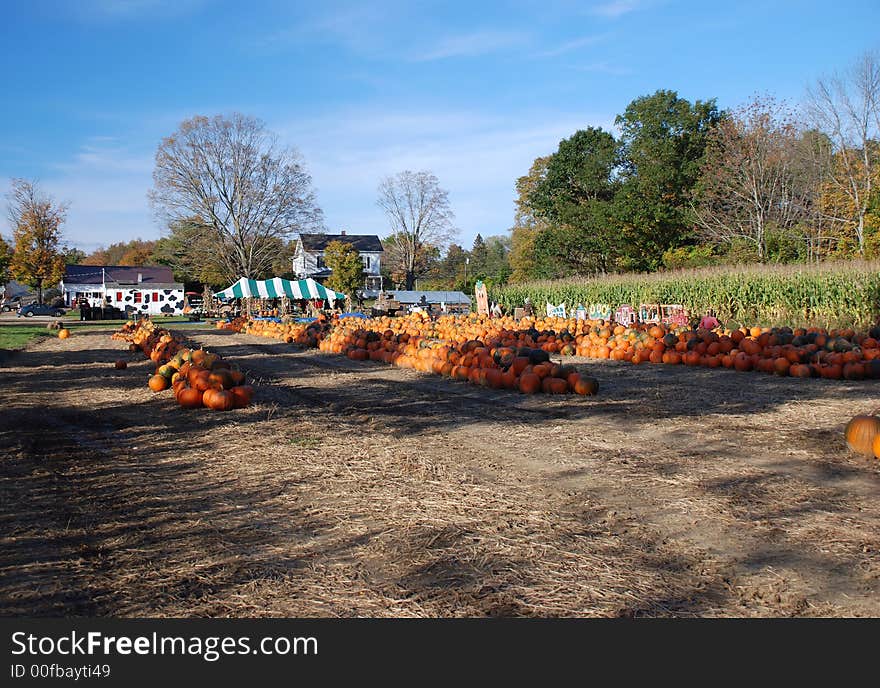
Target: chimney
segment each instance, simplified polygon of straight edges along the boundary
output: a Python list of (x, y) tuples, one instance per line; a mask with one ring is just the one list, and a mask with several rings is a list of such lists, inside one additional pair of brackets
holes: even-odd
[(138, 273), (138, 277), (137, 281), (138, 283), (142, 283), (143, 279), (143, 275), (142, 273)]
[(341, 230), (341, 236), (346, 236), (346, 232), (345, 230)]

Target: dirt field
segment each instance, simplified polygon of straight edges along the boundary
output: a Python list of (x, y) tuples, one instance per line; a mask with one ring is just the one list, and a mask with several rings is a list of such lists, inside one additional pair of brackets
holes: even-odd
[[(196, 340), (249, 370), (257, 381), (257, 403), (247, 410), (227, 413), (181, 411), (167, 392), (153, 395), (145, 385), (149, 362), (109, 338), (110, 330), (45, 341), (0, 360), (4, 394), (0, 418), (0, 615), (168, 616), (880, 616), (880, 462), (850, 456), (841, 435), (850, 416), (880, 406), (880, 384), (787, 379), (728, 371), (580, 361), (600, 382), (599, 397), (526, 397), (372, 363), (358, 363), (249, 336), (211, 330), (187, 330)], [(133, 363), (117, 372), (111, 363), (122, 356)]]

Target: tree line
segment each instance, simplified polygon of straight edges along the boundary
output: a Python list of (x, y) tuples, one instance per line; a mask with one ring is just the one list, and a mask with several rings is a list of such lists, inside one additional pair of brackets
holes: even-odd
[[(431, 171), (403, 171), (379, 181), (376, 202), (389, 220), (382, 263), (386, 286), (471, 290), (478, 279), (497, 285), (540, 279), (749, 262), (789, 263), (853, 257), (874, 257), (880, 254), (880, 61), (868, 53), (843, 74), (817, 80), (799, 110), (762, 95), (735, 109), (720, 110), (715, 99), (689, 101), (670, 89), (635, 98), (615, 120), (616, 133), (590, 126), (561, 141), (555, 151), (537, 158), (517, 183), (513, 227), (494, 236), (478, 235), (469, 249), (454, 241), (458, 232), (448, 193)], [(294, 148), (282, 146), (259, 119), (235, 114), (188, 119), (158, 145), (149, 201), (165, 230), (160, 240), (120, 242), (87, 255), (62, 245), (60, 229), (68, 210), (25, 180), (13, 180), (9, 203), (13, 242), (0, 241), (0, 278), (12, 276), (37, 288), (59, 279), (65, 262), (171, 266), (177, 281), (224, 285), (241, 277), (290, 276), (295, 234), (324, 231), (323, 215), (303, 159)], [(339, 272), (330, 286), (348, 294), (363, 283), (355, 251), (334, 245), (329, 256)]]

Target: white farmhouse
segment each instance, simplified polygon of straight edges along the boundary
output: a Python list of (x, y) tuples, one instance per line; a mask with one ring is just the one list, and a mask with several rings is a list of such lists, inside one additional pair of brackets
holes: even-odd
[(365, 279), (365, 290), (381, 289), (381, 259), (383, 248), (378, 235), (349, 235), (343, 231), (338, 235), (320, 234), (298, 234), (294, 256), (292, 260), (292, 270), (299, 279), (309, 277), (322, 283), (333, 271), (324, 263), (324, 252), (328, 244), (335, 240), (352, 245), (359, 253), (364, 263)]
[(69, 307), (75, 307), (83, 297), (94, 307), (106, 305), (133, 312), (154, 315), (181, 315), (184, 304), (184, 285), (174, 281), (171, 268), (151, 266), (109, 266), (67, 265), (64, 277), (60, 285), (65, 303)]

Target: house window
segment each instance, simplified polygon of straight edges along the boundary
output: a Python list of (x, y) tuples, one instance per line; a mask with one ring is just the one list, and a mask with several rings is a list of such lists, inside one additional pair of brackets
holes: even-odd
[(153, 299), (152, 299), (154, 303), (159, 301), (159, 295), (157, 292), (153, 292)]
[(318, 269), (322, 269), (326, 267), (325, 261), (323, 256), (318, 256), (317, 259), (317, 267)]
[(121, 291), (117, 291), (116, 294), (116, 301), (121, 302), (122, 300), (123, 295)]
[(142, 298), (142, 294), (138, 291), (134, 291), (133, 294), (133, 302), (136, 303), (141, 303)]

